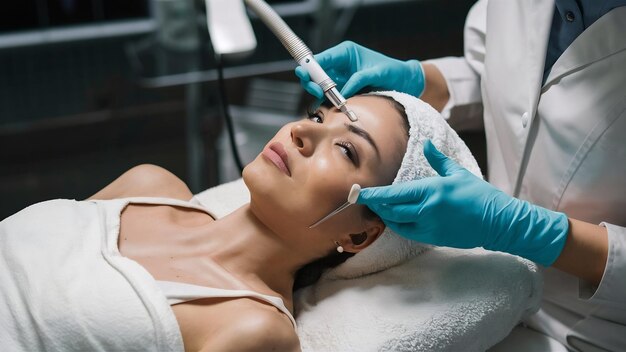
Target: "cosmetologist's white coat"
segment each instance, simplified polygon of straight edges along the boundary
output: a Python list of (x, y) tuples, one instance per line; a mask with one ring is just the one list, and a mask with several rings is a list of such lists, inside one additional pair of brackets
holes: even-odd
[(546, 81), (542, 84), (543, 70), (553, 13), (555, 6), (554, 1), (536, 0), (483, 0), (476, 3), (468, 15), (465, 28), (465, 56), (461, 58), (445, 58), (428, 61), (437, 66), (444, 76), (452, 97), (444, 111), (452, 125), (462, 126), (482, 112), (487, 141), (489, 182), (507, 193), (541, 206), (566, 213), (569, 217), (606, 226), (609, 234), (609, 256), (604, 277), (597, 288), (581, 283), (580, 290), (578, 280), (554, 269), (546, 270), (543, 308), (527, 322), (531, 327), (547, 334), (572, 348), (584, 350), (597, 346), (610, 350), (626, 351), (626, 7), (618, 7), (601, 17), (579, 36), (556, 61)]

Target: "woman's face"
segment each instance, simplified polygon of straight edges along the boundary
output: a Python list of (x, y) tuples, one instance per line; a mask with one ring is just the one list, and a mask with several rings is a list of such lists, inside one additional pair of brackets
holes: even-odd
[[(313, 229), (307, 228), (312, 224), (345, 202), (352, 184), (357, 183), (364, 187), (389, 184), (393, 181), (405, 151), (408, 137), (401, 116), (388, 99), (371, 95), (354, 97), (348, 100), (349, 107), (358, 115), (358, 121), (352, 122), (336, 108), (321, 107), (316, 113), (304, 119), (286, 125), (269, 141), (261, 154), (244, 169), (243, 177), (251, 195), (251, 208), (264, 224), (296, 247), (304, 246), (327, 249), (334, 246), (333, 242), (350, 235), (370, 230), (372, 220), (364, 218), (364, 206), (354, 205)], [(381, 232), (384, 227), (379, 220), (375, 231)]]

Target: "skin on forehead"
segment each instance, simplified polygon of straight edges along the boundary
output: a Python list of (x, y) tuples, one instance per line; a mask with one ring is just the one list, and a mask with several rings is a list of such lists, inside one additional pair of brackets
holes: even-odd
[[(376, 149), (379, 159), (372, 170), (378, 176), (376, 184), (388, 184), (392, 182), (395, 177), (406, 148), (407, 140), (406, 133), (402, 127), (404, 123), (399, 113), (389, 99), (383, 96), (371, 95), (360, 95), (349, 98), (346, 105), (358, 117), (358, 121), (352, 121), (343, 113), (335, 107), (326, 107), (322, 106), (320, 110), (331, 114), (335, 117), (344, 117), (343, 123), (356, 127), (366, 133), (372, 141), (377, 147)], [(397, 167), (381, 168), (379, 163), (381, 160), (388, 161), (397, 161)]]

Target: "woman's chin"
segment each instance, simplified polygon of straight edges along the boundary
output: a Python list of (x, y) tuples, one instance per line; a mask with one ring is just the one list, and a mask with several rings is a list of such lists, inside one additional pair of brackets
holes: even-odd
[(290, 191), (285, 188), (290, 187), (290, 184), (285, 183), (281, 173), (276, 167), (259, 156), (245, 166), (242, 173), (243, 180), (251, 194), (256, 194), (263, 196), (273, 197)]
[(260, 220), (270, 226), (275, 223), (279, 223), (282, 217), (288, 216), (283, 210), (285, 205), (280, 203), (288, 201), (280, 196), (285, 193), (284, 187), (272, 177), (268, 175), (268, 171), (262, 167), (265, 165), (259, 165), (258, 160), (254, 160), (245, 167), (242, 173), (243, 180), (250, 193), (250, 199), (251, 209)]
[(272, 182), (271, 177), (268, 177), (266, 170), (263, 170), (262, 165), (259, 165), (257, 158), (244, 167), (242, 174), (242, 178), (244, 183), (248, 189), (251, 195), (255, 193), (266, 193)]

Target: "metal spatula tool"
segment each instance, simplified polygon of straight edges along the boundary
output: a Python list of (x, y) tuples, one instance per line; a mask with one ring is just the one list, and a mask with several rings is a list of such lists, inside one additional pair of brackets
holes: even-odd
[(324, 222), (342, 211), (351, 205), (356, 203), (360, 192), (361, 188), (359, 184), (353, 184), (350, 191), (346, 202), (330, 213), (313, 224), (308, 227), (313, 228)]

